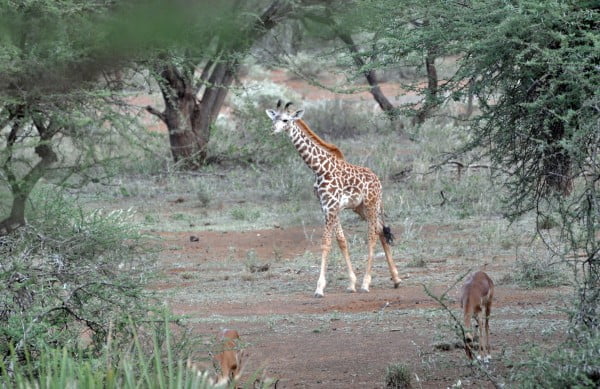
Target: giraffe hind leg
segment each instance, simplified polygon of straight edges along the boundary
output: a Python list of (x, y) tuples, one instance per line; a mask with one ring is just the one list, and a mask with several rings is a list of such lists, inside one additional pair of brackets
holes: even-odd
[(401, 282), (395, 263), (392, 257), (390, 244), (388, 242), (388, 238), (383, 232), (380, 236), (380, 241), (384, 250), (385, 255), (386, 259), (393, 283), (394, 283), (394, 288), (398, 288)]
[(367, 213), (368, 227), (368, 252), (367, 265), (365, 271), (365, 273), (361, 287), (361, 291), (365, 292), (369, 292), (369, 288), (371, 280), (371, 274), (374, 248), (378, 233), (377, 232), (377, 221), (376, 216), (372, 211)]
[(336, 236), (338, 244), (343, 255), (347, 266), (349, 282), (347, 289), (350, 292), (356, 292), (356, 286), (355, 288), (356, 280), (356, 276), (353, 270), (349, 255), (348, 247), (340, 221), (338, 221), (336, 228)]

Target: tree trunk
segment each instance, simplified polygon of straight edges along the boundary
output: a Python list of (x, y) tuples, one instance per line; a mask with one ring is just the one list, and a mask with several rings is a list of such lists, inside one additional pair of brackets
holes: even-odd
[(198, 99), (196, 91), (202, 87), (194, 85), (194, 80), (171, 64), (166, 64), (160, 73), (159, 83), (165, 104), (165, 110), (161, 112), (150, 106), (145, 107), (149, 112), (157, 116), (167, 125), (171, 150), (175, 162), (185, 169), (197, 169), (204, 164), (207, 156), (207, 147), (210, 137), (210, 127), (215, 121), (222, 106), (237, 69), (237, 63), (235, 59), (215, 65), (210, 60), (202, 71), (201, 84), (206, 84), (202, 99)]
[(542, 171), (543, 181), (547, 192), (552, 191), (559, 193), (564, 196), (568, 196), (572, 192), (573, 182), (571, 174), (571, 160), (567, 150), (565, 150), (561, 142), (565, 137), (564, 124), (560, 121), (555, 121), (551, 126), (551, 132), (547, 140), (548, 148), (543, 152)]
[[(374, 69), (364, 70), (363, 73), (370, 87), (369, 91), (373, 96), (375, 100), (383, 111), (391, 118), (395, 118), (397, 115), (396, 109), (381, 90)], [(338, 30), (336, 31), (338, 36), (346, 45), (351, 54), (356, 65), (359, 69), (364, 68), (366, 64), (364, 60), (361, 56), (357, 46), (350, 34)]]
[(427, 90), (424, 104), (419, 110), (413, 120), (413, 124), (422, 124), (430, 114), (431, 110), (437, 105), (438, 83), (437, 69), (435, 65), (436, 53), (434, 48), (429, 48), (426, 53), (425, 64), (427, 75)]
[[(165, 110), (161, 112), (151, 106), (147, 106), (146, 110), (158, 117), (167, 125), (171, 149), (174, 160), (186, 169), (197, 169), (205, 163), (207, 155), (207, 146), (210, 139), (210, 128), (216, 119), (239, 67), (238, 56), (234, 55), (230, 58), (219, 61), (212, 59), (207, 62), (197, 83), (194, 79), (196, 64), (192, 64), (193, 59), (189, 59), (186, 69), (180, 69), (172, 62), (163, 58), (163, 64), (157, 72), (157, 78), (165, 104)], [(283, 14), (291, 9), (289, 2), (275, 0), (263, 13), (258, 21), (245, 31), (240, 32), (257, 39), (267, 31), (275, 26)], [(249, 47), (237, 47), (221, 52), (222, 56), (246, 51)], [(198, 93), (203, 89), (202, 97), (198, 99)]]
[(57, 156), (50, 145), (49, 142), (56, 132), (52, 127), (52, 124), (44, 125), (41, 121), (33, 120), (40, 136), (40, 141), (35, 149), (36, 154), (41, 158), (36, 165), (34, 165), (24, 177), (20, 179), (16, 177), (12, 168), (11, 158), (12, 156), (12, 147), (19, 131), (21, 127), (21, 120), (18, 119), (14, 124), (7, 141), (7, 145), (8, 157), (2, 167), (9, 182), (13, 198), (10, 215), (0, 222), (0, 236), (8, 234), (17, 228), (25, 224), (25, 213), (26, 203), (33, 189), (37, 183), (46, 173), (54, 162), (58, 160)]
[(474, 94), (474, 84), (475, 86), (474, 78), (470, 78), (468, 82), (468, 89), (467, 104), (466, 111), (460, 115), (458, 116), (462, 120), (466, 120), (470, 118), (473, 113), (474, 107), (473, 108)]

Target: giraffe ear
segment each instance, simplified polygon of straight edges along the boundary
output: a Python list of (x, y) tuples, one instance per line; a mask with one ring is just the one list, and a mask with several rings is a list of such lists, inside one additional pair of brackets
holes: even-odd
[(304, 110), (298, 110), (292, 115), (292, 119), (295, 120), (302, 118), (303, 114), (304, 114)]
[(267, 109), (266, 112), (270, 119), (273, 120), (274, 120), (274, 119), (277, 115), (277, 113), (275, 111), (271, 109)]

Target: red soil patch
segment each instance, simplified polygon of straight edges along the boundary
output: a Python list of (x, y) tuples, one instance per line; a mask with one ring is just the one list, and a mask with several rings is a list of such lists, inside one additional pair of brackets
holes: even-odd
[[(303, 227), (292, 228), (231, 232), (200, 231), (188, 232), (160, 232), (164, 244), (177, 260), (166, 257), (163, 261), (169, 281), (156, 285), (157, 289), (181, 290), (184, 296), (171, 299), (174, 312), (196, 319), (195, 329), (199, 335), (216, 335), (221, 328), (233, 328), (239, 331), (250, 356), (244, 375), (245, 380), (261, 368), (267, 376), (280, 378), (279, 388), (382, 388), (386, 367), (393, 363), (405, 363), (413, 373), (413, 386), (425, 388), (446, 388), (461, 379), (463, 387), (493, 387), (484, 377), (473, 375), (462, 349), (440, 351), (431, 346), (442, 334), (450, 344), (456, 340), (451, 330), (442, 328), (449, 315), (440, 312), (438, 304), (424, 292), (423, 286), (409, 278), (397, 289), (393, 289), (383, 259), (375, 259), (374, 282), (370, 293), (345, 293), (345, 280), (327, 287), (325, 299), (312, 298), (317, 272), (292, 272), (294, 258), (309, 251), (316, 265), (319, 259), (319, 240), (309, 241)], [(507, 369), (501, 361), (502, 351), (524, 352), (523, 345), (533, 341), (549, 342), (539, 332), (540, 320), (563, 320), (564, 316), (555, 311), (541, 312), (533, 319), (526, 310), (541, 309), (557, 302), (564, 290), (556, 289), (526, 290), (498, 283), (491, 322), (491, 340), (495, 361), (491, 368), (506, 373)], [(246, 284), (241, 280), (228, 278), (228, 268), (215, 266), (215, 261), (235, 264), (245, 260), (248, 251), (254, 251), (257, 260), (273, 260), (275, 252), (283, 265), (272, 271), (271, 277), (258, 278)], [(464, 270), (446, 264), (446, 260), (441, 259), (421, 269), (408, 269), (413, 274), (461, 274)], [(218, 294), (226, 288), (249, 288), (241, 301), (224, 299)], [(183, 274), (207, 274), (214, 278), (207, 281), (179, 280)], [(288, 291), (280, 286), (284, 277), (290, 277), (302, 288)], [(193, 302), (195, 293), (216, 293), (214, 301)], [(488, 271), (492, 277), (507, 266), (507, 260), (489, 265)], [(447, 290), (449, 284), (432, 285), (433, 292), (438, 295)], [(451, 291), (449, 305), (457, 311), (456, 291)], [(273, 285), (262, 292), (254, 292), (251, 285)], [(440, 228), (426, 227), (426, 235), (440, 233)], [(399, 268), (405, 271), (404, 260), (395, 258)], [(318, 237), (319, 225), (310, 230)], [(363, 256), (353, 255), (355, 264)], [(511, 326), (513, 321), (519, 330), (514, 331)], [(190, 241), (190, 235), (199, 238), (194, 242)]]

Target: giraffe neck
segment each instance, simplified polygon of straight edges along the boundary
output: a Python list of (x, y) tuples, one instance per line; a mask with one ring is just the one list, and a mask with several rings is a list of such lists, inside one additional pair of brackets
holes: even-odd
[(318, 175), (320, 175), (326, 172), (326, 166), (330, 166), (327, 161), (335, 160), (335, 157), (330, 153), (319, 146), (294, 124), (291, 127), (289, 134), (293, 144), (306, 164), (310, 168)]

